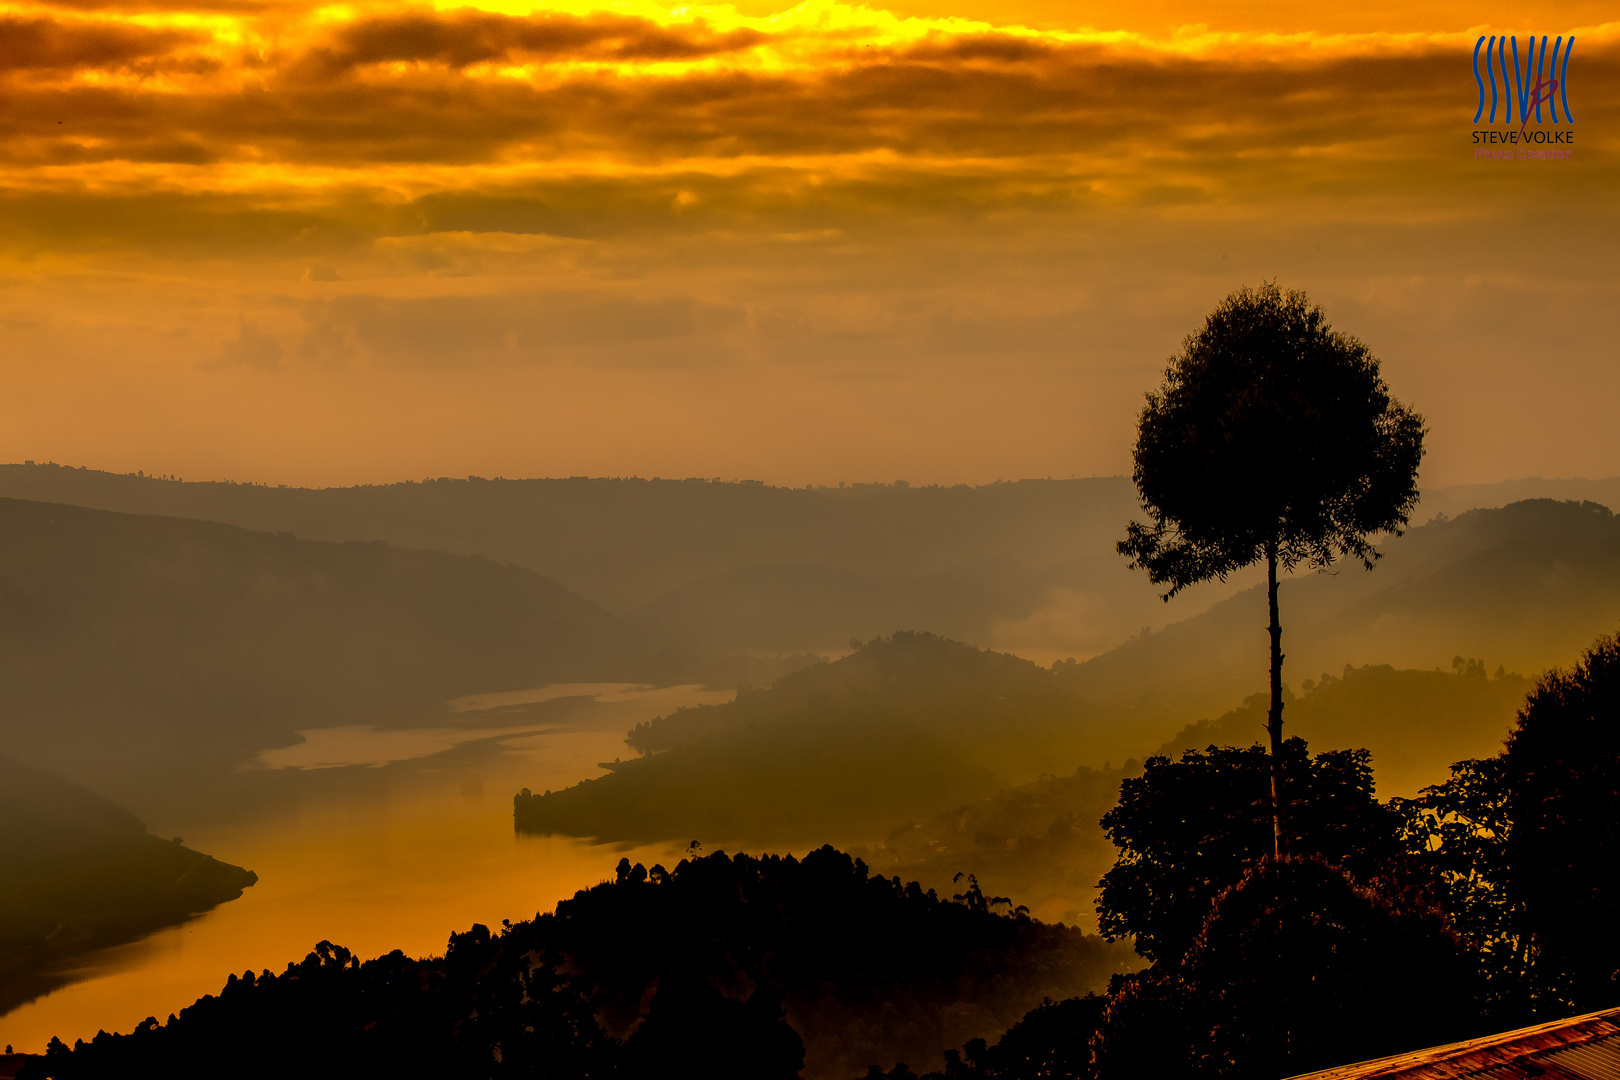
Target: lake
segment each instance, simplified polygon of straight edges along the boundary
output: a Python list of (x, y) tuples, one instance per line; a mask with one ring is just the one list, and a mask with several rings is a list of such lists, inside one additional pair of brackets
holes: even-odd
[(0, 1045), (11, 1043), (20, 1052), (41, 1052), (53, 1034), (69, 1043), (102, 1030), (128, 1031), (149, 1015), (163, 1019), (247, 969), (280, 971), (327, 939), (366, 959), (397, 948), (415, 957), (443, 953), (450, 932), (530, 917), (611, 876), (619, 858), (674, 866), (686, 845), (608, 846), (568, 838), (517, 836), (512, 825), (512, 795), (521, 788), (556, 789), (604, 772), (597, 764), (629, 753), (622, 740), (632, 725), (683, 706), (723, 702), (733, 694), (694, 686), (654, 688), (623, 684), (570, 684), (452, 701), (444, 728), (384, 730), (356, 726), (307, 731), (302, 744), (263, 753), (249, 769), (258, 789), (270, 783), (282, 797), (255, 805), (253, 814), (210, 814), (153, 824), (154, 833), (183, 835), (187, 846), (256, 871), (260, 881), (237, 900), (132, 944), (83, 957), (77, 981), (0, 1018)]

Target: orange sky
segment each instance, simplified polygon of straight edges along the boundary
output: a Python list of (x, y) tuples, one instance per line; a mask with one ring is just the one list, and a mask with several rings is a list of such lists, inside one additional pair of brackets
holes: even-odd
[[(1432, 421), (1425, 483), (1620, 473), (1616, 138), (1620, 29), (1603, 4), (1336, 4), (904, 0), (885, 9), (835, 2), (668, 8), (649, 3), (317, 4), (251, 0), (0, 1), (0, 456), (208, 478), (330, 485), (440, 475), (701, 475), (800, 484), (872, 479), (953, 482), (1127, 471), (1135, 410), (1176, 344), (1229, 289), (1271, 277), (1305, 290), (1382, 358), (1392, 387)], [(1570, 162), (1477, 162), (1471, 154), (1474, 39), (1501, 32), (1578, 36), (1567, 89), (1580, 148)]]

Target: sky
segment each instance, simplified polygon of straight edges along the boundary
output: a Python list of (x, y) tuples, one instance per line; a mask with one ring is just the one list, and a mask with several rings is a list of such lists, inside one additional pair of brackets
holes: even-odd
[[(1180, 342), (1231, 289), (1268, 280), (1303, 290), (1380, 358), (1393, 392), (1429, 419), (1424, 486), (1515, 478), (1620, 475), (1620, 271), (1619, 20), (1600, 2), (1542, 4), (903, 0), (873, 7), (830, 0), (668, 7), (642, 2), (321, 3), (296, 0), (0, 0), (0, 457), (197, 478), (327, 486), (437, 476), (698, 475), (796, 485), (879, 480), (949, 483), (1128, 472), (1136, 413)], [(1477, 159), (1473, 45), (1493, 34), (1576, 36), (1566, 87), (1575, 154), (1567, 160)]]

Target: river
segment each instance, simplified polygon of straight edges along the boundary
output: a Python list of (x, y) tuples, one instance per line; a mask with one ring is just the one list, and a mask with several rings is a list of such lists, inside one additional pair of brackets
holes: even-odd
[[(631, 847), (599, 845), (569, 838), (519, 836), (512, 827), (512, 795), (520, 788), (555, 789), (604, 772), (596, 764), (625, 754), (624, 733), (636, 723), (685, 705), (719, 703), (732, 695), (691, 686), (654, 688), (617, 684), (574, 684), (452, 701), (447, 727), (390, 731), (351, 726), (304, 732), (305, 743), (263, 754), (250, 768), (285, 781), (286, 797), (245, 818), (220, 815), (162, 823), (182, 833), (187, 846), (256, 871), (260, 880), (239, 899), (137, 942), (83, 957), (75, 981), (0, 1018), (0, 1043), (39, 1053), (54, 1034), (69, 1043), (102, 1030), (127, 1031), (149, 1015), (163, 1019), (247, 969), (280, 971), (326, 939), (367, 958), (398, 948), (415, 957), (442, 953), (450, 932), (529, 917), (612, 875), (619, 858), (672, 865), (682, 856), (682, 844)], [(564, 722), (539, 722), (525, 707), (565, 700), (573, 706)]]

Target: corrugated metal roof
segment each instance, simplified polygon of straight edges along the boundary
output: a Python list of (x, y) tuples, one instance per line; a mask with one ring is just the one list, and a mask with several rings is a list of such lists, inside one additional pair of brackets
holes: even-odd
[(1291, 1080), (1515, 1080), (1620, 1080), (1620, 1009), (1612, 1009), (1485, 1037), (1302, 1075)]

